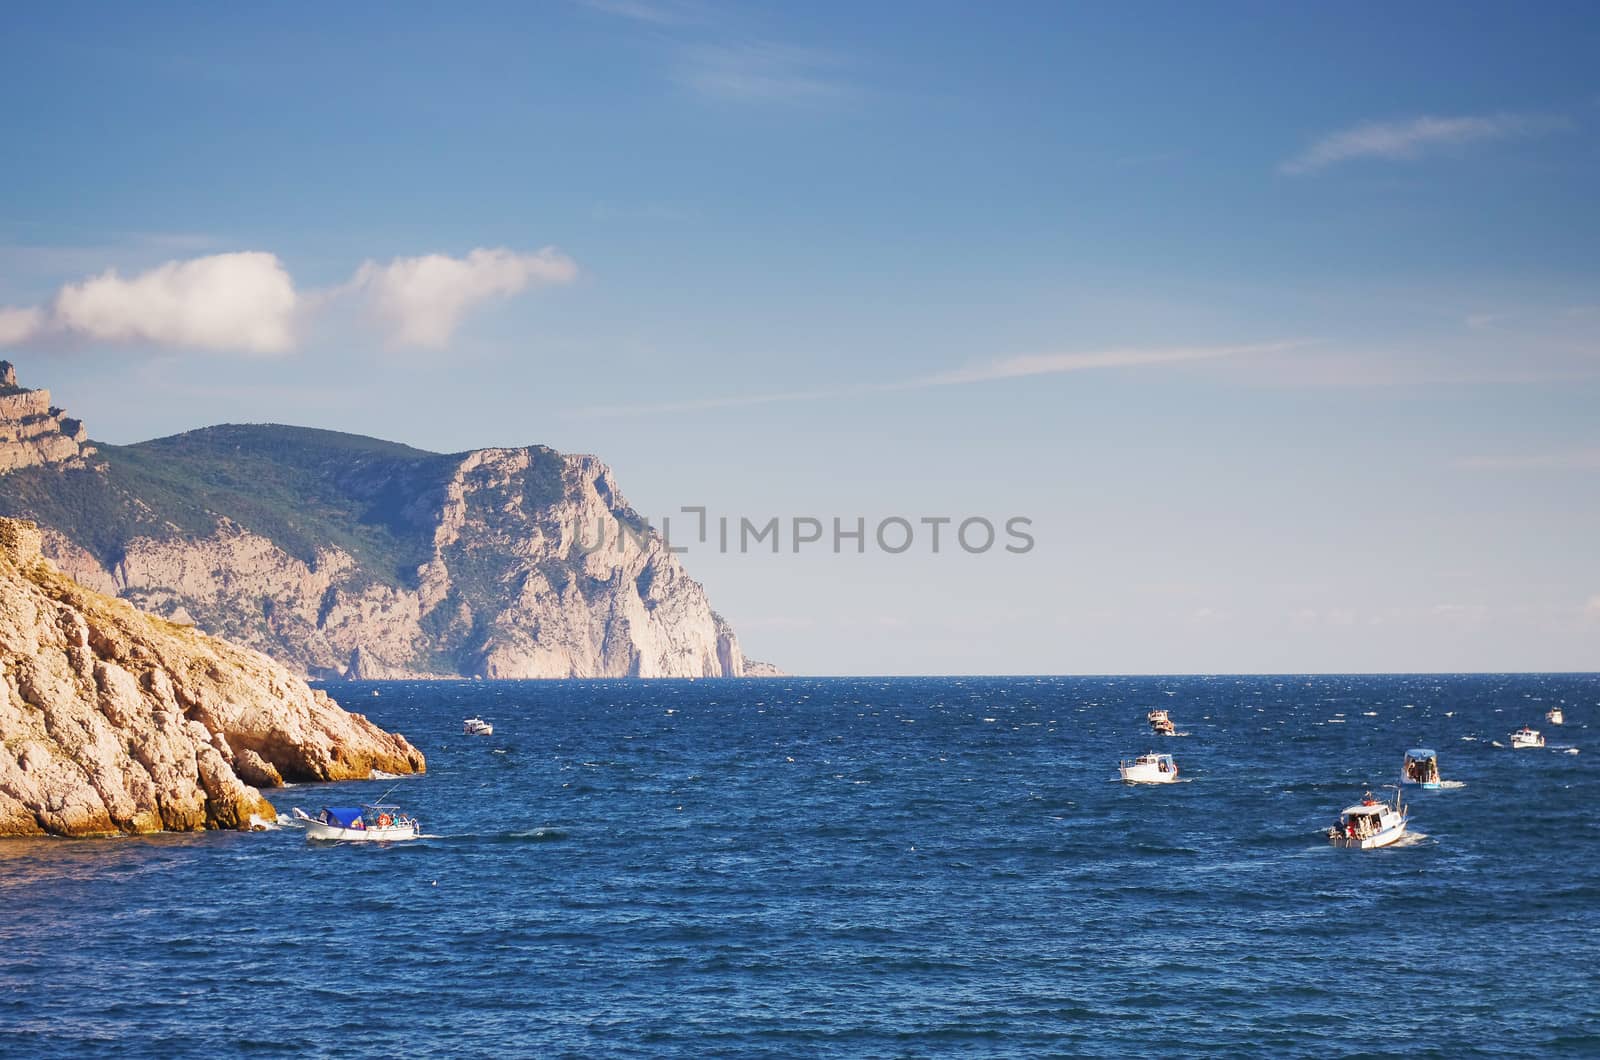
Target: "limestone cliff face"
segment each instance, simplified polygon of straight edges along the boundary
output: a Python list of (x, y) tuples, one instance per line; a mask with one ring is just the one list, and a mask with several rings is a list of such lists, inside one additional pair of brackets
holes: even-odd
[(0, 518), (0, 835), (86, 835), (243, 827), (276, 814), (256, 788), (291, 781), (366, 778), (375, 770), (400, 773), (423, 771), (424, 757), (402, 737), (384, 732), (362, 716), (348, 712), (263, 655), (139, 612), (130, 603), (100, 595), (75, 583), (41, 555), (42, 534), (30, 523)]
[(193, 623), (274, 656), (307, 674), (370, 679), (456, 675), (507, 678), (744, 676), (745, 661), (736, 636), (665, 544), (626, 504), (605, 465), (592, 456), (565, 456), (543, 448), (478, 450), (455, 458), (436, 487), (406, 501), (427, 549), (406, 585), (376, 582), (356, 557), (338, 547), (321, 548), (305, 560), (224, 516), (206, 536), (133, 536), (109, 569), (62, 532), (47, 533), (46, 553), (82, 583), (115, 593), (173, 621)]
[(87, 432), (81, 421), (67, 417), (63, 410), (52, 406), (49, 391), (22, 388), (18, 385), (14, 366), (8, 361), (0, 361), (0, 474), (19, 468), (49, 465), (81, 466), (96, 450), (87, 444)]
[[(608, 467), (590, 455), (564, 455), (540, 446), (441, 455), (362, 437), (282, 426), (219, 426), (132, 446), (79, 447), (61, 459), (37, 460), (17, 449), (15, 468), (0, 476), (0, 515), (35, 520), (43, 529), (44, 554), (82, 585), (129, 600), (145, 610), (264, 652), (303, 675), (324, 678), (484, 677), (499, 678), (766, 676), (773, 667), (748, 667), (736, 636), (665, 543), (625, 501)], [(6, 460), (5, 437), (23, 430), (23, 420), (9, 420), (0, 391), (0, 465)], [(49, 395), (27, 390), (15, 396), (31, 409)]]

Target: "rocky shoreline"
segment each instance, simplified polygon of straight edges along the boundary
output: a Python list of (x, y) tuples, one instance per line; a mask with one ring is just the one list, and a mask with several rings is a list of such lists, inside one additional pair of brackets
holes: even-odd
[(41, 533), (30, 521), (0, 520), (0, 836), (88, 836), (210, 829), (245, 829), (276, 819), (276, 811), (257, 789), (287, 782), (367, 779), (377, 771), (403, 775), (425, 771), (424, 756), (401, 736), (384, 731), (361, 715), (350, 713), (267, 656), (139, 611), (127, 602), (84, 589), (41, 555)]

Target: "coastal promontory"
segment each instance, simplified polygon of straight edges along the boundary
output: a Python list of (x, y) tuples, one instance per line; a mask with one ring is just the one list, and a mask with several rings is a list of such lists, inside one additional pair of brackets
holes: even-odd
[(666, 541), (625, 499), (609, 467), (597, 457), (532, 446), (442, 454), (341, 432), (268, 424), (214, 426), (128, 446), (80, 442), (84, 427), (50, 406), (47, 391), (19, 389), (8, 371), (12, 392), (0, 387), (0, 516), (31, 520), (42, 528), (44, 554), (82, 584), (156, 614), (264, 652), (302, 676), (319, 679), (689, 677), (743, 677), (779, 672), (745, 658), (738, 637)]
[(424, 771), (424, 757), (409, 742), (346, 710), (261, 653), (209, 636), (191, 627), (142, 613), (129, 602), (101, 595), (74, 582), (41, 555), (42, 535), (33, 523), (0, 518), (0, 836), (109, 834), (249, 827), (275, 819), (275, 810), (257, 789), (294, 781), (343, 780)]

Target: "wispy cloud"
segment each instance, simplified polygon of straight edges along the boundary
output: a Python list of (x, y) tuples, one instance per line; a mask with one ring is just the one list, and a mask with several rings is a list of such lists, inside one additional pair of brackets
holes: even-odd
[(609, 415), (686, 412), (821, 400), (830, 400), (941, 387), (965, 385), (1035, 376), (1164, 365), (1284, 351), (1305, 344), (1299, 340), (1209, 347), (1155, 347), (1030, 355), (977, 362), (968, 366), (904, 380), (708, 398), (674, 402), (584, 408), (584, 414)]
[(1576, 470), (1600, 470), (1600, 447), (1566, 451), (1528, 454), (1463, 457), (1455, 463), (1463, 469), (1487, 471)]
[(687, 19), (687, 13), (684, 5), (642, 0), (580, 0), (581, 6), (600, 13), (651, 25), (662, 26), (679, 24)]
[(1121, 349), (1104, 351), (1056, 353), (1020, 356), (979, 363), (971, 366), (937, 374), (918, 381), (914, 385), (926, 386), (949, 385), (1098, 369), (1107, 369), (1208, 360), (1245, 355), (1281, 352), (1305, 343), (1291, 341), (1227, 346)]
[(1280, 172), (1292, 175), (1309, 174), (1338, 163), (1360, 159), (1379, 159), (1393, 161), (1414, 160), (1430, 152), (1481, 142), (1540, 135), (1571, 127), (1567, 119), (1552, 115), (1501, 112), (1493, 114), (1446, 117), (1424, 116), (1405, 120), (1365, 123), (1323, 136), (1303, 151), (1279, 165)]
[(688, 46), (680, 54), (674, 76), (681, 85), (706, 98), (741, 103), (805, 103), (832, 100), (847, 94), (848, 86), (840, 76), (841, 59), (829, 52), (759, 41)]
[(349, 288), (368, 299), (370, 310), (387, 332), (391, 345), (439, 348), (447, 346), (464, 311), (491, 298), (512, 296), (531, 286), (569, 283), (577, 276), (577, 267), (571, 259), (550, 247), (534, 253), (517, 253), (507, 249), (479, 249), (459, 259), (440, 254), (395, 259), (385, 264), (369, 260), (359, 268)]
[(533, 285), (567, 283), (578, 273), (575, 263), (552, 248), (531, 253), (479, 248), (458, 259), (439, 254), (364, 263), (346, 285), (322, 291), (299, 292), (287, 268), (274, 253), (258, 251), (234, 252), (171, 261), (126, 277), (115, 268), (61, 287), (45, 305), (0, 308), (0, 347), (45, 342), (151, 346), (255, 355), (281, 354), (295, 349), (311, 312), (342, 300), (362, 301), (393, 345), (446, 346), (465, 311), (488, 299), (513, 295)]

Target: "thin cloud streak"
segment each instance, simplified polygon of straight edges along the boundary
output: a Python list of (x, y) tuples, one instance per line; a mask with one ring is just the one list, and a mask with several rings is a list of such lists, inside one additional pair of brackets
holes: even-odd
[(775, 103), (796, 104), (827, 101), (846, 95), (849, 87), (832, 73), (841, 63), (835, 55), (821, 51), (759, 41), (731, 44), (697, 45), (682, 50), (674, 77), (678, 83), (706, 98), (737, 103)]
[(1079, 353), (1062, 353), (1020, 356), (981, 364), (929, 377), (917, 383), (926, 386), (951, 385), (1089, 370), (1179, 363), (1245, 355), (1281, 352), (1305, 344), (1299, 340), (1267, 343), (1214, 347), (1192, 347), (1114, 350)]
[(1201, 361), (1255, 354), (1276, 353), (1306, 344), (1301, 340), (1226, 346), (1131, 349), (1019, 356), (997, 360), (917, 378), (897, 381), (671, 402), (624, 405), (596, 406), (581, 410), (581, 415), (623, 415), (686, 412), (821, 400), (833, 400), (1046, 375)]
[(645, 2), (645, 0), (580, 0), (581, 6), (599, 13), (642, 23), (661, 26), (677, 24), (685, 20), (677, 7), (666, 4)]
[(1402, 121), (1369, 122), (1325, 135), (1299, 154), (1280, 164), (1279, 171), (1288, 175), (1306, 175), (1342, 162), (1360, 159), (1403, 161), (1415, 160), (1429, 152), (1473, 143), (1541, 135), (1572, 127), (1568, 118), (1550, 115), (1500, 112), (1486, 115), (1446, 117), (1424, 116)]
[(1533, 454), (1467, 457), (1457, 461), (1456, 466), (1467, 470), (1494, 471), (1581, 470), (1585, 471), (1600, 470), (1600, 448), (1564, 452)]

